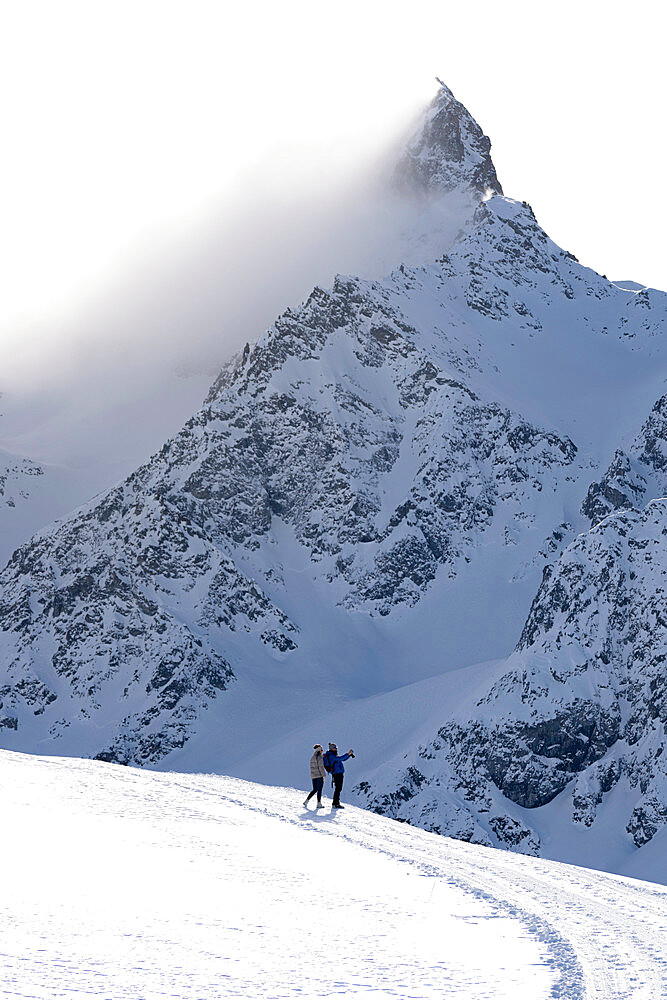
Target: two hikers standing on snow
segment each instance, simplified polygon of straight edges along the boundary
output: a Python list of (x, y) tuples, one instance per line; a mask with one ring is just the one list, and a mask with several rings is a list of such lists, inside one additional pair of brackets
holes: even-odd
[(332, 808), (344, 808), (339, 801), (344, 779), (344, 761), (355, 756), (352, 748), (345, 754), (339, 756), (336, 744), (329, 743), (327, 752), (323, 753), (321, 744), (314, 745), (314, 752), (310, 759), (310, 774), (313, 786), (312, 790), (303, 802), (305, 807), (313, 795), (317, 794), (317, 808), (323, 808), (321, 797), (326, 773), (331, 773), (334, 791)]

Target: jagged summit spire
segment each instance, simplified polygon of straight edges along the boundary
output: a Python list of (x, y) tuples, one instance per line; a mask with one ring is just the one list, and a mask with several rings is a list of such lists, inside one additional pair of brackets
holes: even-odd
[(488, 191), (503, 194), (490, 153), (491, 143), (480, 127), (443, 81), (436, 77), (440, 88), (424, 115), (417, 129), (408, 142), (396, 169), (395, 178), (400, 187), (411, 187), (417, 191), (446, 192), (457, 190), (469, 190), (483, 197)]
[(451, 91), (447, 86), (440, 78), (436, 76), (435, 79), (442, 89), (451, 100), (454, 100), (454, 97)]

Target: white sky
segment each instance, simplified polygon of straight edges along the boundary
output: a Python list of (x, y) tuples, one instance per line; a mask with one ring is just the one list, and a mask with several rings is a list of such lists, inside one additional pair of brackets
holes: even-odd
[[(235, 183), (250, 172), (269, 193), (275, 172), (297, 192), (302, 181), (325, 195), (331, 178), (348, 171), (395, 133), (435, 91), (434, 74), (444, 79), (490, 135), (498, 174), (507, 195), (529, 201), (549, 234), (586, 263), (615, 279), (630, 278), (665, 288), (667, 277), (662, 235), (667, 225), (662, 189), (665, 160), (663, 45), (667, 18), (658, 3), (570, 2), (548, 5), (512, 0), (465, 4), (430, 0), (317, 3), (296, 1), (245, 3), (154, 0), (61, 0), (57, 3), (24, 0), (0, 5), (0, 125), (2, 137), (0, 260), (6, 344), (36, 322), (44, 328), (72, 314), (122, 271), (142, 266), (157, 249), (196, 239), (197, 226), (229, 199)], [(252, 197), (247, 195), (243, 210), (252, 215)]]

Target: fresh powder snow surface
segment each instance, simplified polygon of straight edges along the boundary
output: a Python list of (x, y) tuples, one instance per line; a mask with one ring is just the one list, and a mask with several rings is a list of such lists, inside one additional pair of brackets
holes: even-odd
[(667, 985), (667, 890), (645, 883), (452, 841), (349, 806), (343, 811), (304, 809), (302, 790), (264, 787), (221, 776), (155, 773), (78, 759), (41, 758), (0, 751), (5, 820), (0, 965), (0, 996), (49, 1000), (60, 997), (142, 998), (311, 997), (354, 996), (534, 1000), (550, 997), (572, 1000), (657, 1000)]

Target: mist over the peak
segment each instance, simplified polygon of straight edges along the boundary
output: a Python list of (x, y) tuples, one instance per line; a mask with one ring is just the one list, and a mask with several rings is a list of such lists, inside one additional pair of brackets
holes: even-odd
[(143, 240), (103, 289), (89, 294), (86, 304), (59, 317), (58, 323), (28, 322), (5, 334), (6, 351), (0, 387), (4, 392), (0, 438), (3, 448), (47, 462), (91, 470), (91, 487), (100, 488), (128, 472), (177, 429), (201, 401), (221, 364), (247, 341), (255, 340), (282, 310), (304, 299), (315, 284), (330, 285), (336, 272), (379, 278), (402, 262), (426, 263), (444, 252), (474, 208), (473, 196), (459, 191), (441, 197), (395, 190), (391, 178), (396, 159), (415, 118), (405, 115), (390, 134), (374, 136), (374, 145), (347, 152), (323, 144), (317, 149), (277, 149), (253, 165), (194, 221)]

